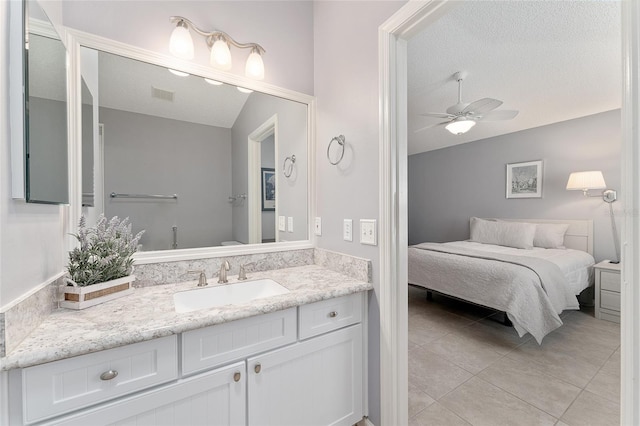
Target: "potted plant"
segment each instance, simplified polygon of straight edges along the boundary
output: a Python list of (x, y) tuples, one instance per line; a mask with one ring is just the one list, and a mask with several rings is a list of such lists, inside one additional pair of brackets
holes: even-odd
[(133, 236), (131, 230), (131, 225), (126, 217), (122, 222), (116, 215), (108, 221), (102, 213), (95, 226), (88, 228), (84, 216), (80, 218), (78, 233), (72, 235), (79, 241), (79, 247), (74, 248), (69, 254), (69, 262), (67, 268), (69, 275), (65, 289), (64, 301), (60, 302), (62, 307), (74, 309), (82, 309), (120, 297), (127, 295), (133, 291), (132, 282), (134, 281), (132, 256), (136, 251), (139, 240), (144, 230)]

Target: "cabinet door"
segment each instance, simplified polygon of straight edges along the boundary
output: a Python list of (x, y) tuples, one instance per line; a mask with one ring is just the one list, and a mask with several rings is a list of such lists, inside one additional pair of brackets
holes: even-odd
[(247, 363), (248, 373), (248, 424), (265, 426), (338, 425), (352, 425), (362, 419), (363, 379), (362, 328), (359, 324), (249, 359)]
[(56, 419), (46, 424), (83, 426), (90, 425), (145, 426), (166, 425), (170, 426), (219, 425), (246, 425), (246, 367), (244, 361), (235, 364), (209, 372), (154, 390), (134, 395), (123, 400), (110, 403), (61, 419)]

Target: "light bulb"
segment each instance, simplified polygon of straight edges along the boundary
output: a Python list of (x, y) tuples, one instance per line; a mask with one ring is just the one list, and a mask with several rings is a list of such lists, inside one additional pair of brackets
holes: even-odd
[(460, 135), (465, 133), (470, 130), (477, 123), (473, 120), (461, 119), (463, 120), (457, 120), (453, 121), (446, 126), (445, 127), (448, 131), (455, 135)]
[(179, 58), (190, 60), (194, 58), (194, 48), (193, 41), (187, 26), (183, 21), (180, 21), (177, 26), (173, 31), (171, 36), (169, 49), (170, 53)]
[(261, 56), (257, 49), (253, 49), (247, 60), (245, 70), (245, 76), (258, 80), (264, 80), (264, 64)]
[(204, 78), (205, 82), (207, 82), (209, 84), (217, 86), (223, 85), (224, 83), (219, 81), (210, 79), (208, 78)]
[(231, 57), (231, 53), (228, 45), (226, 41), (222, 39), (218, 39), (213, 45), (211, 49), (211, 53), (210, 60), (211, 65), (219, 69), (224, 70), (229, 70), (232, 65)]

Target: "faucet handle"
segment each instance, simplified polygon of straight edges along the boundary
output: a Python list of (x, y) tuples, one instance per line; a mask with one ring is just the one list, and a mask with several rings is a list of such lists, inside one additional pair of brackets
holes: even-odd
[(206, 275), (204, 270), (189, 270), (188, 273), (198, 273), (199, 275), (199, 281), (197, 285), (198, 286), (200, 287), (208, 285)]
[(239, 268), (238, 280), (246, 280), (247, 278), (244, 264), (241, 264)]

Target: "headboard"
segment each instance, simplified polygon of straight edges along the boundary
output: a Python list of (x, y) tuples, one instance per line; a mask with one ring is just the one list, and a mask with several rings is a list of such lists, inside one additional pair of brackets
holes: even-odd
[(585, 251), (593, 256), (593, 220), (560, 220), (538, 219), (507, 219), (501, 218), (498, 220), (506, 221), (510, 221), (534, 223), (557, 223), (568, 224), (569, 226), (564, 239), (564, 246), (571, 249)]

